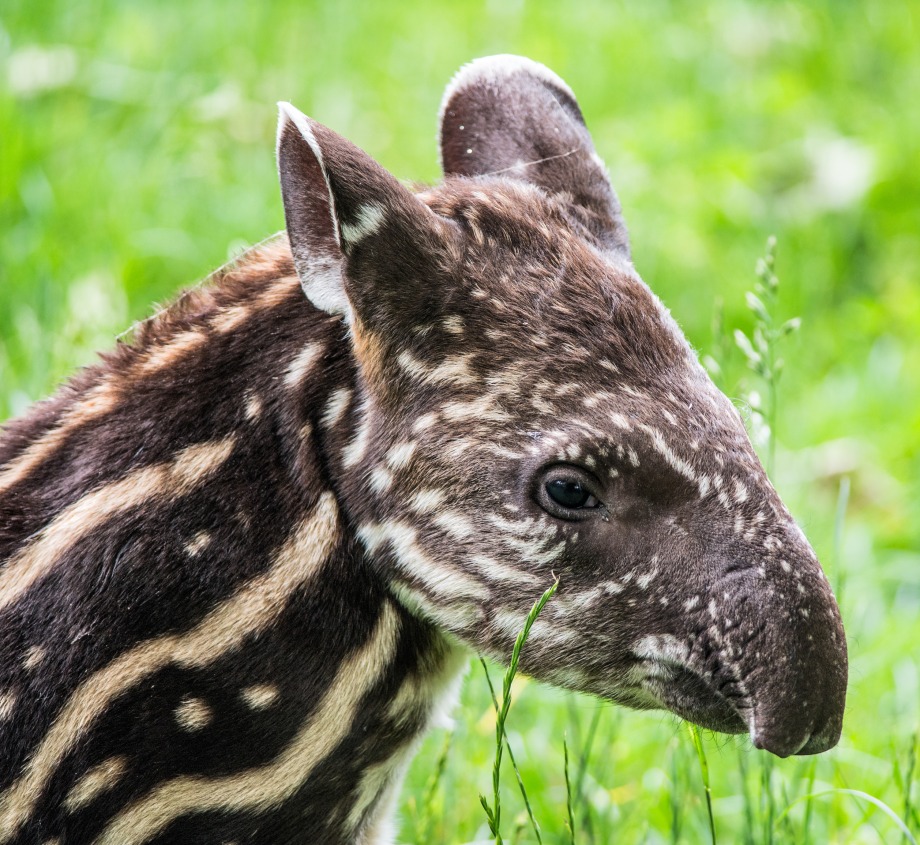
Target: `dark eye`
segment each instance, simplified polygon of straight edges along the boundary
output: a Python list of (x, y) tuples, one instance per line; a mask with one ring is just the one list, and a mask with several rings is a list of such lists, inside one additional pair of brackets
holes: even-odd
[(569, 520), (577, 520), (587, 517), (590, 512), (600, 507), (600, 502), (594, 492), (598, 486), (588, 473), (578, 467), (569, 465), (556, 465), (543, 473), (536, 490), (536, 498), (541, 507), (554, 517)]
[(546, 491), (550, 498), (558, 504), (569, 509), (577, 509), (585, 507), (589, 501), (593, 498), (580, 481), (561, 479), (557, 478), (547, 482), (545, 486)]

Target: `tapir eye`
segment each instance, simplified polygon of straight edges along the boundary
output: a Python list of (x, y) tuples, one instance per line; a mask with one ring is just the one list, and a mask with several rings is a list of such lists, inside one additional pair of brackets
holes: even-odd
[(596, 484), (585, 472), (576, 467), (556, 465), (543, 474), (536, 492), (539, 504), (549, 513), (557, 518), (568, 519), (581, 519), (589, 514), (585, 513), (600, 506), (597, 496), (593, 493)]
[(584, 508), (594, 498), (579, 481), (560, 479), (555, 479), (546, 483), (546, 490), (551, 499), (561, 506), (573, 509)]

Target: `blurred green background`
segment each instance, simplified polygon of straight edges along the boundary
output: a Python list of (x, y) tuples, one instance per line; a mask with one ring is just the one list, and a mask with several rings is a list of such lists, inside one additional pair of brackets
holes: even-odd
[[(839, 791), (784, 809), (807, 792), (850, 789), (882, 800), (912, 831), (918, 831), (916, 759), (920, 685), (920, 10), (917, 2), (667, 2), (433, 2), (426, 3), (5, 0), (0, 10), (0, 419), (20, 413), (152, 307), (283, 225), (273, 160), (276, 101), (285, 99), (357, 142), (402, 179), (437, 180), (436, 113), (443, 87), (462, 62), (497, 51), (521, 53), (549, 65), (574, 88), (627, 212), (637, 269), (671, 309), (695, 346), (722, 363), (721, 385), (742, 403), (758, 386), (737, 349), (712, 327), (717, 299), (724, 303), (724, 327), (751, 330), (744, 297), (768, 234), (777, 235), (781, 317), (802, 316), (802, 330), (787, 340), (779, 407), (777, 483), (838, 586), (851, 649), (851, 690), (841, 747), (818, 759), (768, 762), (735, 739), (707, 738), (719, 842), (895, 842), (901, 835), (895, 822), (866, 799)], [(703, 842), (709, 837), (699, 769), (684, 728), (668, 715), (635, 714), (524, 682), (512, 711), (511, 738), (547, 842), (567, 842), (561, 737), (567, 733), (577, 769), (576, 842)], [(445, 735), (436, 731), (413, 766), (403, 796), (402, 840), (457, 843), (488, 838), (477, 795), (490, 785), (492, 718), (479, 666), (473, 666), (442, 782), (426, 790)], [(521, 804), (509, 778), (509, 839)]]

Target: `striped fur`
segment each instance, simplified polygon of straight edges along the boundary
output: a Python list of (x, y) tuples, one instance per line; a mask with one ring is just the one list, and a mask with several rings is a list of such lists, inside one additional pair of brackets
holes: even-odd
[[(466, 67), (448, 89), (440, 119), (444, 184), (414, 195), (360, 150), (285, 104), (277, 147), (288, 230), (186, 295), (0, 434), (0, 843), (382, 843), (392, 841), (391, 808), (417, 741), (450, 705), (470, 649), (505, 659), (534, 599), (557, 577), (559, 592), (533, 628), (523, 666), (541, 679), (638, 707), (664, 707), (718, 731), (750, 731), (754, 742), (779, 754), (818, 752), (840, 736), (847, 656), (836, 605), (812, 551), (762, 471), (736, 411), (708, 380), (672, 318), (632, 269), (621, 211), (570, 90), (544, 67), (500, 56)], [(569, 512), (547, 499), (553, 478), (581, 478), (594, 503)]]

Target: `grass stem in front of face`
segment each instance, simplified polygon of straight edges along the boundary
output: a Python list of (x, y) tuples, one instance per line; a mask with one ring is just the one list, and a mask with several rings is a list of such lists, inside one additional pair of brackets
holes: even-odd
[(680, 845), (681, 816), (682, 803), (679, 785), (680, 781), (680, 770), (678, 766), (677, 758), (682, 746), (678, 743), (672, 748), (671, 761), (671, 789), (669, 794), (670, 800), (670, 832), (672, 845)]
[(528, 614), (523, 628), (517, 637), (513, 649), (510, 663), (504, 674), (501, 706), (498, 710), (496, 722), (495, 753), (493, 768), (493, 798), (491, 806), (484, 795), (480, 795), (480, 802), (486, 814), (495, 845), (504, 845), (501, 833), (501, 811), (500, 776), (503, 753), (506, 743), (505, 726), (511, 703), (511, 687), (519, 665), (521, 652), (532, 627), (543, 608), (557, 590), (559, 583), (557, 579), (535, 603)]
[(702, 777), (712, 845), (716, 845), (716, 834), (712, 803), (712, 797), (708, 763), (703, 745), (700, 728), (694, 724), (688, 723), (690, 734), (698, 759)]
[[(524, 783), (522, 778), (507, 735), (505, 735), (504, 740), (509, 757), (524, 803), (526, 812), (538, 843), (542, 844), (541, 828), (535, 818)], [(500, 708), (485, 660), (480, 658), (495, 711), (498, 716)]]

